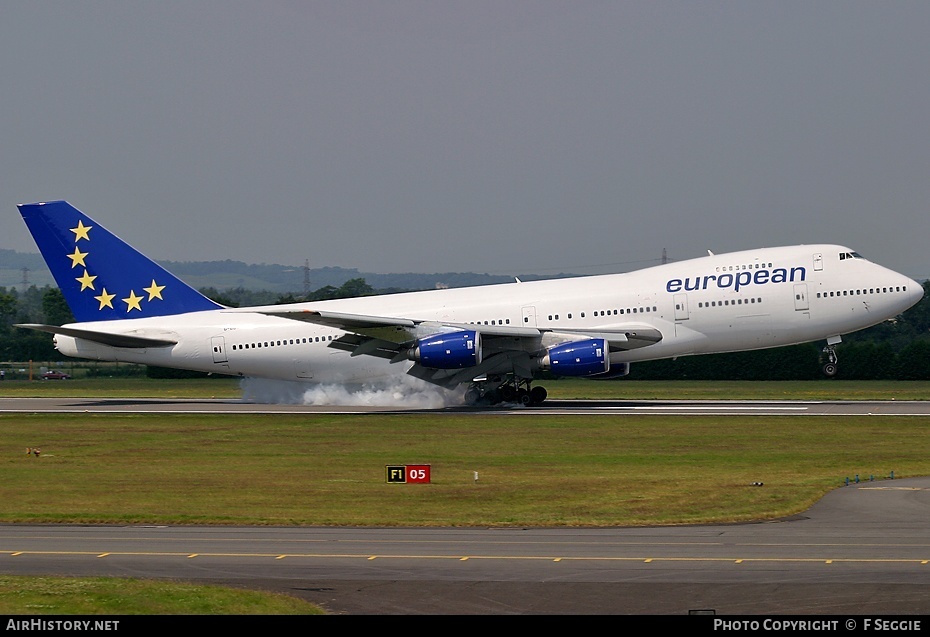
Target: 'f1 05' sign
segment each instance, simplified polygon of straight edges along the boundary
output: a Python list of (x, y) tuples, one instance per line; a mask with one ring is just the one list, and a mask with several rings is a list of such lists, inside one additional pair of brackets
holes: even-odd
[(430, 465), (390, 465), (386, 466), (386, 479), (387, 483), (430, 483)]

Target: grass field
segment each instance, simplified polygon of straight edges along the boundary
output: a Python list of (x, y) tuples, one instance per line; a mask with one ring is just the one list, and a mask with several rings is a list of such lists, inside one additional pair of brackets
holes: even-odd
[[(387, 415), (150, 415), (48, 414), (0, 416), (3, 445), (4, 498), (0, 499), (0, 522), (433, 526), (595, 526), (727, 522), (778, 517), (797, 513), (854, 474), (901, 477), (930, 474), (930, 445), (926, 420), (918, 417), (861, 417), (742, 416), (738, 417), (473, 415), (447, 413)], [(431, 485), (386, 484), (385, 465), (431, 464)], [(41, 457), (25, 455), (26, 447), (42, 447)]]
[[(777, 517), (796, 513), (853, 476), (930, 475), (930, 444), (924, 434), (927, 420), (919, 417), (681, 416), (579, 416), (534, 414), (532, 410), (517, 410), (507, 415), (453, 413), (373, 415), (2, 415), (0, 421), (5, 498), (0, 499), (0, 522), (39, 522), (215, 524), (534, 526), (581, 525), (641, 525), (736, 521)], [(547, 383), (552, 398), (709, 399), (733, 398), (825, 400), (856, 399), (909, 400), (927, 398), (930, 382), (799, 382), (761, 383), (560, 381)], [(236, 379), (169, 380), (135, 379), (5, 382), (0, 395), (58, 395), (113, 397), (236, 398), (241, 394)], [(385, 465), (431, 464), (432, 484), (399, 486), (385, 483)], [(41, 447), (41, 457), (25, 456), (26, 447)]]
[[(598, 416), (542, 415), (527, 409), (504, 415), (444, 412), (388, 415), (159, 415), (45, 414), (0, 416), (5, 498), (0, 499), (0, 522), (354, 525), (590, 525), (640, 525), (738, 521), (795, 514), (849, 477), (930, 475), (930, 439), (924, 434), (929, 420), (918, 417), (684, 416), (604, 415)], [(930, 397), (930, 382), (793, 382), (765, 383), (557, 381), (547, 383), (552, 398), (709, 399), (731, 398), (827, 400), (848, 399), (915, 400)], [(236, 379), (167, 380), (139, 379), (3, 382), (0, 396), (60, 395), (112, 397), (237, 398), (241, 393)], [(385, 483), (385, 465), (431, 464), (432, 484), (399, 486)], [(41, 447), (41, 457), (26, 456), (27, 447)]]
[(290, 596), (216, 586), (196, 585), (181, 582), (99, 577), (89, 578), (12, 576), (0, 575), (0, 615), (22, 615), (28, 617), (39, 615), (69, 616), (76, 615), (100, 615), (120, 617), (110, 630), (129, 630), (140, 627), (138, 622), (127, 622), (122, 616), (131, 615), (316, 615), (324, 614), (319, 607)]

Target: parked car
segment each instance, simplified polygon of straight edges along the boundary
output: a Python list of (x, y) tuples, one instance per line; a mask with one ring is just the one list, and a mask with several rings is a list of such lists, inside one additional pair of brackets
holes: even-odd
[(66, 380), (71, 378), (71, 376), (63, 372), (55, 370), (49, 370), (41, 375), (42, 380)]

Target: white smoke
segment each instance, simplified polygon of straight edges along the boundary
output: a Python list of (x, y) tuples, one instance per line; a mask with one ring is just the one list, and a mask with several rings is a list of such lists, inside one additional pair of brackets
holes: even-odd
[(290, 381), (253, 378), (244, 378), (239, 385), (243, 391), (243, 399), (252, 402), (270, 404), (300, 404), (320, 406), (352, 406), (397, 407), (420, 409), (435, 409), (464, 404), (463, 390), (446, 390), (416, 378), (403, 376), (357, 385), (323, 384), (310, 384)]

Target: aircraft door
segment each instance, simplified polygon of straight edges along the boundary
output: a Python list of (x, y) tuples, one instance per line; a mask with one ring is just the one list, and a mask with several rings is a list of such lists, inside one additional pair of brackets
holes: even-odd
[(228, 361), (225, 348), (225, 341), (224, 337), (217, 336), (211, 338), (211, 346), (213, 354), (213, 359), (215, 363), (227, 363)]
[(815, 271), (823, 271), (823, 257), (822, 253), (813, 253), (813, 266)]
[(794, 289), (795, 307), (796, 311), (805, 311), (809, 310), (808, 292), (806, 283), (794, 284)]
[(686, 294), (674, 294), (673, 299), (675, 309), (674, 316), (675, 320), (687, 320), (689, 316), (688, 302)]
[(527, 306), (522, 308), (523, 322), (523, 327), (537, 327), (537, 323), (536, 316), (535, 306)]

